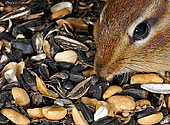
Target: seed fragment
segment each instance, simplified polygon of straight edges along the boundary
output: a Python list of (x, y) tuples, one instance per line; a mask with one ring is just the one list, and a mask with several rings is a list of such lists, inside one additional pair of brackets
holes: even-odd
[(132, 75), (130, 83), (133, 84), (146, 84), (155, 83), (153, 84), (159, 83), (163, 83), (163, 79), (157, 75), (155, 74), (137, 74), (133, 76)]
[(32, 56), (31, 59), (33, 61), (40, 61), (46, 58), (46, 54), (44, 53), (42, 53), (35, 56)]
[(148, 91), (153, 93), (164, 94), (170, 94), (170, 84), (142, 84), (141, 87), (142, 88)]
[(88, 125), (88, 123), (84, 118), (84, 117), (81, 112), (79, 112), (75, 106), (72, 108), (72, 116), (75, 124), (78, 125)]
[(118, 112), (123, 112), (121, 111), (126, 110), (130, 111), (135, 109), (136, 105), (135, 101), (129, 97), (127, 96), (116, 95), (114, 96), (113, 96), (109, 98), (108, 98), (107, 102), (111, 105), (113, 111)]
[(23, 17), (28, 14), (29, 14), (31, 10), (30, 9), (25, 7), (22, 7), (18, 9), (7, 14), (0, 18), (0, 21), (6, 21), (10, 19), (15, 19), (16, 18)]
[(16, 69), (11, 69), (7, 70), (4, 74), (5, 79), (9, 82), (7, 83), (18, 82), (17, 78), (15, 74), (16, 73)]
[(2, 26), (0, 26), (0, 33), (4, 32), (5, 30), (6, 29)]
[(14, 99), (17, 104), (25, 108), (28, 107), (29, 107), (30, 103), (30, 99), (27, 93), (24, 89), (17, 87), (13, 87), (12, 90), (12, 94)]
[(114, 113), (113, 113), (111, 105), (104, 101), (98, 101), (96, 105), (96, 110), (97, 110), (102, 106), (107, 107), (108, 111), (108, 116), (110, 116), (114, 117)]
[(32, 109), (27, 109), (27, 111), (28, 115), (32, 118), (43, 118), (44, 116), (42, 112), (42, 108), (34, 108)]
[(59, 120), (63, 119), (66, 115), (67, 113), (67, 109), (63, 107), (59, 106), (46, 106), (42, 108), (42, 112), (44, 116), (48, 119), (55, 120)]
[(97, 121), (99, 119), (108, 115), (108, 108), (104, 106), (100, 106), (94, 115), (94, 120)]
[(136, 106), (142, 107), (145, 106), (151, 106), (151, 102), (150, 101), (145, 99), (141, 99), (141, 100), (136, 101)]
[(83, 22), (85, 21), (81, 18), (76, 19), (78, 18), (67, 18), (67, 21), (70, 22), (73, 26), (74, 27), (78, 29), (82, 29), (87, 30), (88, 29), (88, 25)]
[(1, 110), (1, 113), (14, 123), (17, 124), (24, 125), (22, 124), (26, 125), (29, 125), (30, 124), (30, 120), (25, 116), (23, 115), (19, 112), (15, 110), (7, 108), (5, 108)]
[(51, 9), (50, 9), (52, 13), (53, 13), (57, 11), (65, 8), (72, 12), (73, 7), (71, 2), (62, 2), (58, 3), (51, 7)]
[(108, 98), (117, 93), (118, 93), (122, 92), (122, 88), (118, 86), (114, 85), (110, 86), (109, 86), (106, 91), (105, 91), (103, 95), (103, 99), (104, 99)]
[(61, 44), (63, 46), (67, 48), (80, 50), (83, 51), (88, 51), (89, 49), (86, 45), (78, 41), (64, 36), (58, 35), (57, 35), (53, 38), (55, 38), (56, 43)]
[(23, 62), (19, 62), (17, 65), (16, 75), (17, 77), (21, 74), (23, 74), (23, 70), (25, 67), (25, 62), (21, 61)]
[(69, 10), (64, 8), (64, 9), (59, 10), (55, 12), (51, 15), (51, 20), (57, 19), (61, 17), (63, 17), (71, 12)]
[(16, 62), (11, 62), (9, 63), (5, 66), (1, 72), (2, 77), (7, 70), (15, 68), (17, 64)]
[(168, 96), (168, 107), (170, 111), (170, 96)]
[(87, 92), (91, 85), (90, 81), (93, 77), (94, 76), (90, 77), (77, 84), (75, 88), (74, 86), (74, 89), (66, 96), (69, 97), (71, 99), (77, 99), (81, 97)]
[(43, 48), (46, 55), (49, 59), (51, 58), (50, 51), (50, 45), (48, 41), (46, 40), (44, 40), (43, 44)]
[(155, 124), (159, 122), (163, 119), (163, 115), (162, 112), (158, 112), (158, 113), (147, 116), (139, 119), (136, 121), (140, 124)]
[(56, 93), (55, 93), (52, 91), (48, 89), (47, 88), (45, 84), (41, 78), (37, 77), (36, 78), (36, 82), (38, 90), (43, 94), (51, 97), (57, 98), (59, 95)]
[(81, 100), (84, 104), (89, 105), (95, 107), (96, 107), (97, 99), (95, 98), (82, 97)]
[(68, 51), (64, 51), (56, 54), (54, 58), (56, 62), (66, 62), (70, 63), (75, 64), (78, 58), (77, 53), (71, 50), (66, 50)]

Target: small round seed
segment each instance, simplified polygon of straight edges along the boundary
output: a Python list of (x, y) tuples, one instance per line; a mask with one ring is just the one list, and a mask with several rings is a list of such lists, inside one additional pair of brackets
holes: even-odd
[(46, 106), (42, 108), (42, 112), (44, 116), (48, 119), (55, 120), (59, 120), (63, 119), (66, 115), (67, 113), (67, 109), (63, 107), (59, 106)]
[(25, 107), (29, 107), (30, 103), (30, 99), (29, 96), (25, 90), (21, 88), (15, 87), (13, 87), (12, 90), (12, 94), (14, 99), (17, 104), (21, 106), (27, 108)]
[(96, 107), (97, 99), (95, 98), (82, 97), (81, 99), (81, 103), (82, 101), (85, 105), (89, 105), (95, 107)]
[(6, 108), (5, 108), (1, 110), (1, 113), (14, 123), (17, 124), (24, 125), (22, 124), (26, 125), (29, 125), (30, 124), (30, 120), (28, 118), (17, 111), (12, 109)]
[(134, 100), (127, 96), (116, 95), (114, 96), (113, 96), (109, 98), (108, 98), (107, 102), (111, 105), (113, 111), (118, 112), (122, 112), (124, 110), (129, 110), (127, 111), (131, 110), (130, 111), (135, 109), (136, 105), (136, 104)]
[(32, 118), (43, 118), (44, 116), (42, 112), (42, 108), (34, 108), (32, 109), (27, 109), (27, 111), (28, 115)]
[(114, 85), (113, 85), (109, 87), (108, 87), (104, 93), (103, 95), (103, 99), (106, 99), (117, 93), (118, 93), (122, 92), (122, 88), (118, 86)]
[(141, 100), (136, 101), (136, 106), (142, 107), (145, 106), (151, 106), (151, 102), (150, 101), (145, 99), (141, 99)]
[(78, 125), (88, 125), (88, 123), (84, 118), (84, 117), (81, 112), (79, 112), (75, 106), (72, 108), (72, 116), (75, 124)]
[(155, 74), (137, 74), (133, 76), (132, 75), (130, 83), (133, 84), (143, 84), (158, 83), (163, 83), (163, 79), (157, 75)]
[(77, 53), (71, 50), (66, 50), (68, 51), (64, 51), (56, 54), (54, 58), (56, 62), (66, 62), (75, 64), (78, 58)]
[(162, 112), (158, 112), (158, 113), (147, 116), (139, 119), (136, 121), (140, 124), (155, 124), (159, 122), (163, 119), (163, 115)]

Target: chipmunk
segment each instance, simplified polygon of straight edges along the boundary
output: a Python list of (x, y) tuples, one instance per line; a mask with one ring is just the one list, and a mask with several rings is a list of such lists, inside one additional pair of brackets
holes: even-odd
[(95, 73), (103, 77), (107, 77), (110, 74), (116, 75), (128, 72), (151, 72), (166, 71), (170, 71), (170, 0), (109, 0), (107, 4), (106, 4), (94, 29), (94, 36), (96, 44), (97, 52), (95, 57), (94, 68)]

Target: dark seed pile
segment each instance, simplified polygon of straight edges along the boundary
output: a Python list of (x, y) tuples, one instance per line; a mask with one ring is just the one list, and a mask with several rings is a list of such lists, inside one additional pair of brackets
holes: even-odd
[[(117, 125), (126, 124), (131, 125), (142, 124), (154, 124), (159, 123), (164, 124), (170, 122), (169, 110), (170, 104), (168, 95), (155, 94), (142, 89), (139, 84), (130, 82), (130, 77), (126, 74), (114, 77), (110, 82), (98, 77), (93, 74), (93, 66), (96, 50), (93, 38), (93, 27), (99, 16), (101, 11), (105, 4), (106, 3), (98, 0), (6, 0), (0, 3), (0, 84), (0, 124), (41, 124), (45, 125), (50, 124), (66, 124), (71, 125), (75, 124), (79, 125), (83, 124), (102, 125)], [(157, 75), (159, 84), (164, 80)], [(69, 2), (67, 3), (63, 3), (56, 7), (53, 6), (62, 2)], [(150, 123), (148, 119), (154, 119)], [(56, 10), (53, 12), (52, 8)]]

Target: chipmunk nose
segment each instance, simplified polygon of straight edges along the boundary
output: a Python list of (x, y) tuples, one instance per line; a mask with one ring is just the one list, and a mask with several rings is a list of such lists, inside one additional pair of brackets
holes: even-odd
[(108, 73), (105, 68), (107, 66), (104, 64), (100, 64), (102, 63), (95, 62), (94, 66), (94, 70), (96, 74), (96, 75), (106, 78), (108, 75)]

